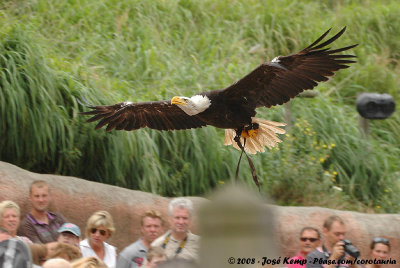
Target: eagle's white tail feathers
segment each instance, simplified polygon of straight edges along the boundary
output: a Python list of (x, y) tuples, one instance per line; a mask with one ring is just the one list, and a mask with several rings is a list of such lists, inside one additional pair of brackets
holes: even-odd
[[(258, 152), (265, 152), (265, 146), (270, 149), (275, 146), (283, 140), (278, 138), (277, 134), (285, 134), (285, 130), (278, 127), (287, 125), (286, 124), (253, 117), (252, 119), (252, 123), (258, 123), (259, 127), (257, 135), (253, 138), (251, 137), (246, 139), (245, 151), (250, 154), (255, 154)], [(231, 129), (225, 129), (225, 145), (233, 145), (234, 148), (241, 150), (237, 144), (234, 140), (236, 134), (235, 130)], [(243, 146), (244, 142), (244, 138), (239, 139)]]

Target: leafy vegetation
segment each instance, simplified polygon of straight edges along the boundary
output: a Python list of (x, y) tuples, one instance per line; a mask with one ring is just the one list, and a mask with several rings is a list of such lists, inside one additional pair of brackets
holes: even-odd
[[(348, 30), (333, 47), (360, 43), (352, 52), (358, 56), (358, 63), (336, 74), (334, 79), (317, 87), (319, 95), (314, 99), (297, 98), (291, 102), (291, 127), (278, 148), (252, 157), (262, 184), (262, 191), (271, 195), (281, 205), (315, 205), (364, 211), (400, 212), (400, 174), (398, 166), (400, 155), (400, 116), (397, 111), (387, 120), (370, 122), (370, 138), (364, 140), (358, 128), (358, 118), (354, 105), (357, 94), (368, 91), (391, 94), (399, 103), (400, 51), (400, 7), (395, 0), (377, 1), (360, 0), (356, 1), (269, 1), (251, 0), (219, 1), (169, 0), (148, 1), (102, 0), (96, 1), (4, 0), (0, 5), (0, 159), (33, 171), (76, 176), (91, 180), (170, 196), (181, 195), (201, 195), (233, 179), (240, 151), (223, 145), (223, 131), (211, 127), (186, 131), (159, 132), (146, 129), (134, 132), (96, 131), (77, 112), (85, 110), (75, 99), (83, 97), (93, 104), (109, 104), (125, 100), (136, 101), (168, 99), (176, 95), (190, 95), (196, 92), (224, 88), (245, 75), (266, 59), (295, 52), (303, 48), (329, 28), (336, 32), (347, 24)], [(284, 122), (284, 107), (259, 110), (259, 117)], [(243, 161), (239, 177), (254, 188), (248, 165)]]

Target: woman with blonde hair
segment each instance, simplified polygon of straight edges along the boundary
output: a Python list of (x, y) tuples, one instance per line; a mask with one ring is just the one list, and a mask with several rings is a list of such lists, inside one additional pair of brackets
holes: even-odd
[(24, 236), (17, 236), (17, 232), (20, 222), (20, 207), (14, 202), (10, 200), (5, 200), (1, 202), (0, 203), (0, 227), (2, 227), (8, 231), (12, 237), (16, 238), (28, 243), (32, 243), (32, 241), (28, 238)]
[(57, 243), (57, 244), (49, 255), (49, 259), (52, 258), (62, 258), (68, 261), (72, 261), (81, 258), (82, 256), (80, 249), (75, 246), (69, 244), (58, 242)]
[(80, 246), (83, 257), (89, 257), (93, 256), (98, 258), (104, 262), (109, 268), (116, 268), (116, 260), (117, 256), (115, 247), (105, 242), (115, 231), (113, 219), (111, 215), (106, 211), (97, 211), (88, 219), (85, 232), (87, 238), (80, 242)]

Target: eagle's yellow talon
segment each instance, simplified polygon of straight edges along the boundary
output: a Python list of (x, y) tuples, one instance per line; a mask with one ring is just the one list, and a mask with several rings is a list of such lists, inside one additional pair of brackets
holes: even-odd
[(248, 131), (248, 135), (249, 137), (254, 138), (256, 137), (258, 133), (258, 129), (252, 129)]
[(251, 129), (247, 131), (245, 130), (244, 129), (241, 133), (241, 137), (244, 138), (254, 138), (256, 137), (258, 133), (258, 129)]
[(245, 130), (244, 129), (241, 133), (241, 137), (244, 138), (249, 138), (250, 137), (248, 132)]

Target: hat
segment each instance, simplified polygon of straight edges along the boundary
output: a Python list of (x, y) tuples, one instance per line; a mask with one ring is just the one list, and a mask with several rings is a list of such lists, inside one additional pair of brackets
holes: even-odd
[(79, 227), (77, 225), (70, 223), (65, 223), (58, 229), (58, 233), (66, 232), (70, 232), (75, 235), (79, 237), (81, 236), (81, 233)]

